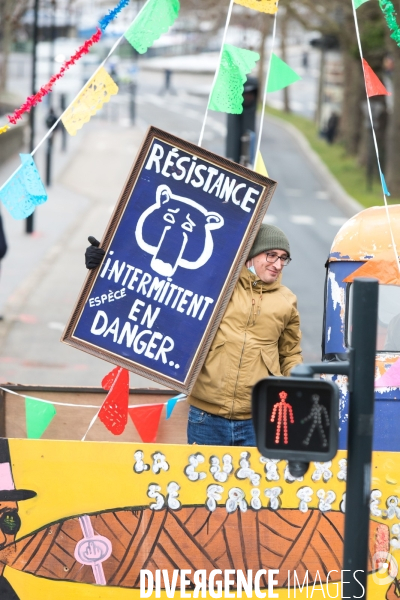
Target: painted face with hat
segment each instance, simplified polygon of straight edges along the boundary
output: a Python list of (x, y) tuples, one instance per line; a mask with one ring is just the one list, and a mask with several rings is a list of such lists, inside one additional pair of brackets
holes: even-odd
[[(35, 497), (37, 493), (30, 490), (16, 489), (12, 475), (10, 454), (8, 440), (4, 439), (0, 439), (0, 550), (9, 544), (14, 542), (21, 525), (20, 518), (18, 514), (18, 506), (17, 502)], [(0, 563), (0, 578), (3, 574), (5, 565)]]
[(284, 266), (288, 265), (291, 261), (290, 254), (290, 247), (288, 239), (281, 229), (275, 226), (266, 224), (262, 224), (251, 249), (246, 266), (263, 282), (269, 284), (275, 282), (278, 278)]

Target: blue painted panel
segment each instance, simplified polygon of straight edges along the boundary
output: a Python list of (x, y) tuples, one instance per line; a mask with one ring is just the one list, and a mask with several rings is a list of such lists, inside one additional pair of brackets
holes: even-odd
[(201, 157), (193, 155), (164, 141), (156, 139), (151, 142), (149, 151), (86, 303), (73, 333), (73, 337), (131, 361), (132, 366), (143, 366), (177, 382), (184, 383), (227, 280), (240, 247), (252, 221), (265, 187)]
[[(400, 437), (396, 432), (396, 424), (400, 422), (400, 390), (396, 390), (388, 391), (383, 394), (375, 393), (374, 435), (373, 440), (373, 449), (376, 451), (393, 451), (400, 452)], [(349, 395), (347, 391), (347, 386), (341, 383), (339, 386), (340, 391), (339, 408), (339, 449), (347, 449), (348, 424), (349, 400)], [(339, 376), (333, 376), (331, 380), (337, 382)]]
[(362, 262), (331, 262), (329, 266), (327, 282), (326, 310), (325, 329), (325, 354), (346, 352), (345, 339), (345, 330), (344, 332), (345, 323), (344, 314), (345, 316), (346, 288), (347, 284), (342, 280), (352, 273), (364, 263)]

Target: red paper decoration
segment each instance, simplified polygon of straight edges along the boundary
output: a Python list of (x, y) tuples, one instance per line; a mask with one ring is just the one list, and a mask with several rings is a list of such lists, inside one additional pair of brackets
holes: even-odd
[(366, 86), (367, 93), (368, 97), (380, 95), (391, 95), (391, 94), (382, 83), (377, 76), (365, 59), (362, 59), (363, 61), (364, 74)]
[[(108, 394), (99, 412), (99, 418), (109, 431), (115, 435), (121, 435), (126, 427), (128, 416), (129, 384), (129, 372), (125, 369), (117, 367), (103, 379), (103, 387), (107, 386), (111, 383)], [(111, 381), (113, 376), (115, 380)]]
[(102, 35), (101, 29), (97, 28), (96, 32), (90, 39), (85, 41), (83, 45), (66, 61), (60, 69), (59, 72), (52, 76), (50, 80), (46, 84), (42, 86), (36, 94), (28, 97), (26, 101), (22, 104), (20, 108), (15, 110), (13, 114), (7, 117), (10, 123), (16, 124), (23, 114), (30, 111), (35, 106), (51, 91), (55, 83), (64, 76), (65, 72), (78, 60), (85, 54), (87, 54), (92, 46), (99, 41)]
[(156, 442), (157, 434), (161, 415), (164, 404), (153, 405), (133, 408), (129, 408), (129, 414), (143, 442), (148, 443)]
[(111, 387), (115, 380), (118, 374), (121, 369), (120, 367), (116, 367), (104, 377), (101, 383), (102, 388), (108, 391)]

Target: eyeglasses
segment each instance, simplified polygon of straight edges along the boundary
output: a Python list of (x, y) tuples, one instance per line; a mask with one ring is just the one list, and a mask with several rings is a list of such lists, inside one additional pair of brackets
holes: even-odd
[(6, 535), (16, 535), (20, 529), (21, 525), (21, 521), (17, 511), (10, 511), (3, 513), (0, 517), (0, 530)]
[(292, 259), (288, 256), (286, 255), (280, 256), (277, 254), (273, 252), (266, 252), (266, 261), (273, 264), (276, 263), (278, 259), (280, 260), (282, 265), (286, 266), (290, 263)]

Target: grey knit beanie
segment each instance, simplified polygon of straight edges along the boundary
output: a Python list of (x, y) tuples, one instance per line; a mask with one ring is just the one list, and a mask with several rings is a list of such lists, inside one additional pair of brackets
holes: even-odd
[(286, 251), (290, 257), (290, 247), (288, 239), (281, 229), (275, 226), (266, 224), (262, 224), (258, 232), (248, 257), (248, 260), (263, 252), (270, 250), (278, 249)]

